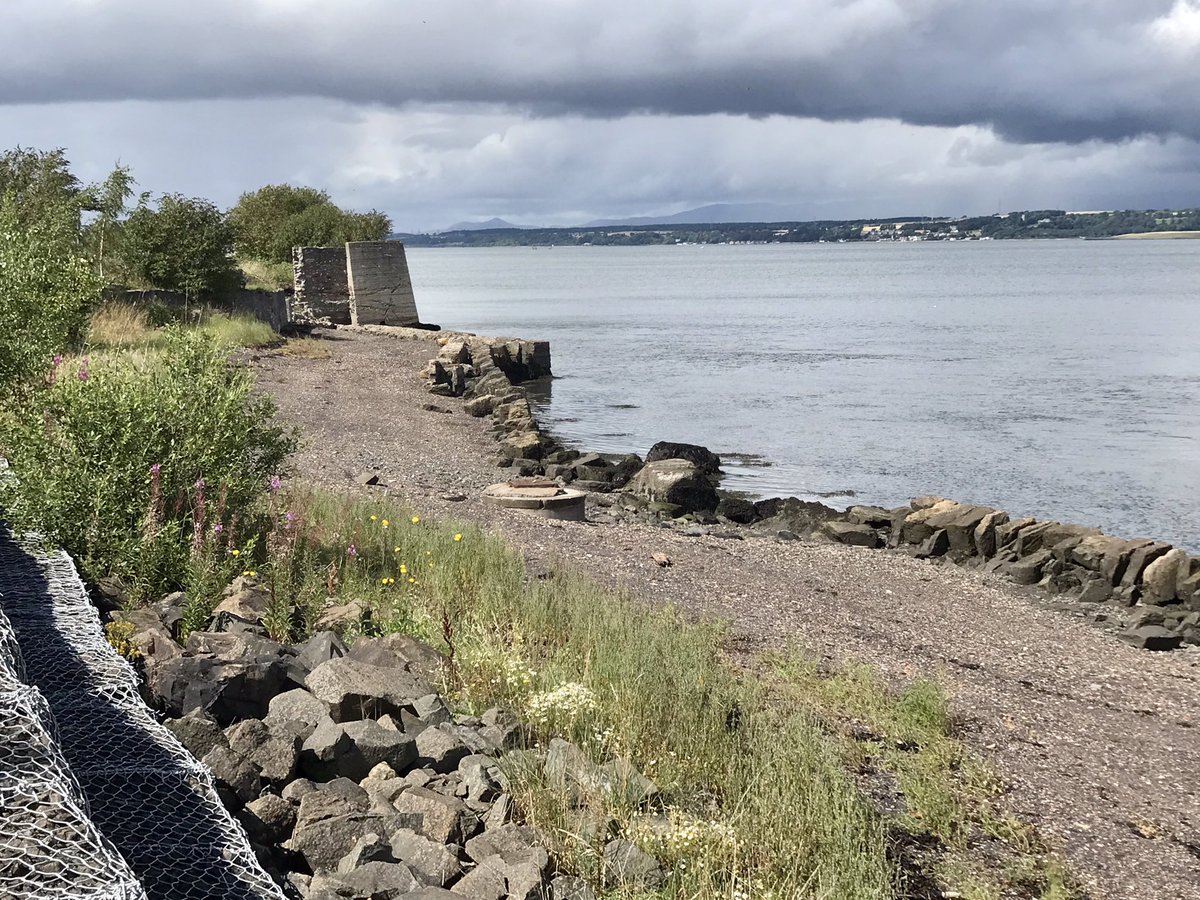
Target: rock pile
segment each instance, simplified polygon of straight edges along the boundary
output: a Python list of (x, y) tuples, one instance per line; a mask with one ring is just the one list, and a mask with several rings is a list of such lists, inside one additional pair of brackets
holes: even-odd
[[(261, 587), (244, 577), (233, 584), (206, 632), (192, 632), (182, 644), (175, 641), (183, 599), (176, 594), (154, 607), (116, 615), (135, 627), (131, 642), (141, 650), (148, 699), (168, 715), (167, 726), (213, 773), (223, 800), (243, 824), (260, 859), (293, 897), (305, 900), (387, 900), (397, 897), (485, 900), (549, 898), (594, 899), (586, 882), (556, 872), (548, 840), (536, 829), (520, 823), (500, 756), (510, 752), (521, 766), (537, 766), (547, 782), (566, 792), (619, 791), (626, 805), (645, 805), (659, 790), (623, 759), (597, 766), (575, 745), (555, 739), (546, 754), (524, 749), (527, 733), (515, 715), (495, 707), (479, 717), (456, 714), (434, 688), (446, 660), (432, 648), (404, 635), (358, 639), (349, 647), (333, 632), (321, 632), (299, 646), (284, 646), (265, 637), (252, 610)], [(600, 822), (590, 834), (613, 860), (606, 868), (611, 883), (648, 884), (662, 878), (656, 862), (634, 846), (610, 837), (611, 822)], [(234, 606), (247, 615), (234, 621), (227, 610)]]
[(701, 446), (663, 442), (654, 445), (644, 461), (634, 454), (615, 458), (565, 448), (539, 428), (521, 382), (549, 373), (548, 346), (543, 367), (538, 343), (460, 338), (447, 340), (427, 371), (434, 392), (466, 397), (465, 410), (474, 416), (492, 416), (500, 447), (499, 464), (524, 476), (544, 476), (589, 492), (601, 515), (616, 521), (637, 520), (689, 529), (688, 533), (743, 537), (738, 526), (751, 526), (751, 533), (786, 539), (815, 539), (868, 548), (900, 549), (918, 557), (947, 561), (1004, 575), (1021, 585), (1037, 585), (1055, 596), (1118, 608), (1115, 617), (1129, 625), (1121, 639), (1141, 648), (1159, 650), (1200, 643), (1200, 560), (1171, 545), (1150, 540), (1121, 540), (1087, 527), (1025, 518), (1014, 520), (1004, 511), (933, 497), (916, 498), (909, 506), (893, 509), (855, 505), (844, 511), (793, 497), (755, 501), (719, 490), (720, 457)]

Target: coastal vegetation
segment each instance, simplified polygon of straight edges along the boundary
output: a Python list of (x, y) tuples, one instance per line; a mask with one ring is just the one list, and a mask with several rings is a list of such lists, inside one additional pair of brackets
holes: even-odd
[[(181, 637), (205, 627), (235, 578), (266, 587), (270, 600), (261, 620), (270, 638), (289, 643), (333, 627), (346, 639), (405, 633), (433, 645), (447, 660), (442, 691), (465, 714), (500, 705), (517, 713), (529, 729), (528, 750), (567, 738), (597, 763), (620, 756), (652, 780), (659, 793), (654, 817), (620, 791), (573, 799), (518, 751), (502, 758), (521, 817), (548, 837), (560, 871), (578, 874), (606, 896), (631, 897), (631, 891), (604, 880), (603, 841), (615, 832), (654, 858), (665, 880), (638, 896), (669, 898), (896, 898), (930, 896), (935, 886), (977, 900), (1012, 896), (1061, 900), (1075, 896), (1067, 878), (1033, 831), (1006, 812), (1002, 780), (964, 744), (940, 686), (925, 678), (893, 686), (868, 669), (827, 672), (797, 651), (757, 657), (734, 652), (722, 622), (690, 620), (672, 608), (651, 608), (560, 563), (535, 577), (504, 539), (462, 523), (429, 521), (405, 505), (324, 492), (291, 478), (288, 459), (297, 442), (230, 352), (273, 342), (258, 323), (210, 312), (185, 320), (157, 305), (101, 304), (100, 248), (106, 265), (200, 297), (227, 282), (237, 230), (213, 205), (172, 195), (123, 213), (130, 188), (122, 176), (111, 187), (102, 232), (89, 241), (79, 218), (89, 202), (58, 153), (13, 157), (0, 214), (0, 449), (16, 477), (0, 480), (0, 511), (14, 530), (35, 531), (72, 554), (91, 586), (129, 612), (182, 590)], [(137, 655), (126, 633), (114, 632), (124, 652)]]

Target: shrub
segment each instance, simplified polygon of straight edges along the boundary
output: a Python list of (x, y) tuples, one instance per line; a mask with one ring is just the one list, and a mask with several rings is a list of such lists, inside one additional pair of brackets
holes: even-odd
[(120, 250), (122, 260), (127, 270), (148, 285), (197, 297), (211, 297), (241, 286), (242, 276), (232, 258), (233, 232), (225, 215), (209, 201), (171, 194), (160, 197), (157, 210), (142, 204), (129, 217), (122, 230)]
[(23, 224), (17, 202), (11, 194), (0, 200), (0, 393), (22, 381), (47, 370), (54, 355), (65, 351), (79, 342), (86, 327), (88, 314), (100, 296), (100, 283), (85, 260), (75, 252), (69, 218), (53, 216)]
[(358, 214), (336, 207), (325, 192), (310, 188), (281, 184), (265, 186), (256, 191), (243, 194), (230, 212), (230, 221), (234, 231), (238, 253), (247, 258), (280, 263), (290, 262), (292, 246), (334, 246), (349, 241), (380, 240), (386, 237), (392, 226), (387, 216), (376, 211)]
[(296, 444), (293, 436), (272, 423), (272, 401), (252, 395), (250, 374), (227, 364), (222, 350), (210, 335), (169, 330), (163, 351), (136, 358), (130, 355), (82, 360), (63, 365), (44, 389), (26, 396), (0, 423), (0, 447), (10, 460), (19, 482), (0, 489), (0, 503), (16, 528), (38, 530), (70, 552), (91, 580), (113, 572), (127, 581), (136, 597), (147, 597), (183, 583), (193, 560), (212, 550), (214, 543), (236, 548), (270, 479)]

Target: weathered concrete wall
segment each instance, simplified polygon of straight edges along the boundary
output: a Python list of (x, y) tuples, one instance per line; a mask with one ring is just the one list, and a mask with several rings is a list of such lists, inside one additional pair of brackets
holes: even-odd
[(346, 270), (349, 282), (350, 324), (413, 325), (419, 321), (403, 244), (397, 241), (347, 242), (345, 250)]
[(291, 306), (291, 321), (304, 324), (351, 324), (350, 297), (347, 274), (347, 252), (341, 247), (324, 248), (312, 247), (297, 247), (293, 249), (294, 291)]

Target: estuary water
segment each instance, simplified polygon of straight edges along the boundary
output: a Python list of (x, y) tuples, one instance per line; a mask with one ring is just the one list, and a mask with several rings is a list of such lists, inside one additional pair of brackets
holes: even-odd
[(725, 487), (758, 496), (792, 495), (840, 506), (863, 502), (893, 507), (930, 493), (1031, 515), (1096, 526), (1114, 535), (1155, 537), (1200, 552), (1200, 241), (992, 242), (544, 248), (412, 249), (407, 253), (421, 317), (449, 328), (551, 341), (555, 379), (535, 394), (541, 423), (567, 442), (590, 450), (643, 453), (659, 439), (703, 444), (725, 457)]

